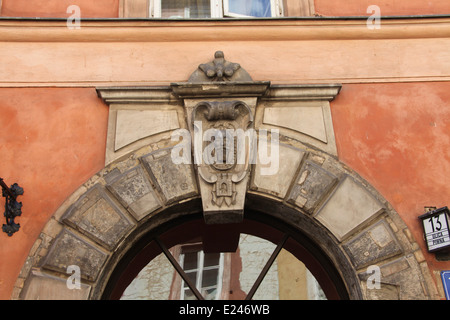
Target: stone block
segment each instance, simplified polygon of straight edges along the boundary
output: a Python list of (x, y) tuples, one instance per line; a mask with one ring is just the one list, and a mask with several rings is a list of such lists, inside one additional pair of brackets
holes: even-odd
[(389, 258), (402, 253), (402, 249), (394, 235), (385, 221), (380, 221), (367, 230), (358, 235), (343, 246), (353, 263), (356, 269), (376, 263), (381, 260)]
[[(427, 299), (423, 284), (424, 280), (422, 276), (420, 267), (412, 255), (408, 256), (404, 256), (384, 264), (380, 264), (379, 266), (381, 274), (380, 274), (379, 279), (381, 283), (381, 288), (368, 290), (368, 298), (390, 300), (394, 299), (409, 300), (420, 300)], [(369, 276), (367, 272), (363, 272), (358, 275), (363, 282), (367, 282)], [(379, 292), (376, 290), (382, 290)]]
[(109, 197), (100, 185), (96, 185), (69, 208), (62, 218), (63, 223), (71, 226), (111, 251), (116, 245), (133, 226), (132, 222), (125, 216)]
[(64, 229), (55, 240), (44, 260), (42, 268), (66, 274), (68, 266), (74, 265), (79, 267), (81, 271), (81, 278), (91, 281), (95, 281), (101, 269), (107, 258), (107, 254), (102, 251), (67, 229)]
[(265, 124), (273, 125), (286, 128), (305, 134), (327, 144), (327, 132), (326, 130), (324, 116), (321, 103), (319, 103), (313, 106), (309, 105), (305, 106), (299, 105), (298, 102), (295, 106), (287, 107), (283, 107), (279, 106), (275, 107), (265, 107), (263, 122)]
[[(305, 154), (305, 152), (287, 145), (279, 144), (278, 150), (271, 150), (270, 141), (267, 145), (269, 150), (268, 151), (270, 155), (269, 159), (274, 160), (264, 165), (260, 160), (255, 164), (252, 185), (252, 189), (260, 190), (274, 195), (280, 198), (284, 198), (286, 195), (292, 181), (296, 174), (298, 168)], [(261, 149), (261, 139), (259, 147)], [(275, 152), (272, 156), (271, 152)]]
[[(21, 299), (26, 300), (87, 300), (91, 289), (91, 286), (81, 283), (79, 289), (69, 289), (67, 285), (67, 280), (40, 273), (32, 273), (21, 294)], [(67, 274), (67, 278), (71, 277)]]
[(179, 128), (177, 110), (160, 110), (118, 110), (117, 112), (115, 138), (115, 151), (116, 151), (136, 141), (158, 133), (173, 130)]
[(330, 191), (337, 181), (337, 177), (310, 161), (305, 161), (305, 162), (291, 191), (288, 201), (295, 204), (300, 207), (308, 213), (312, 214), (317, 206), (321, 203), (321, 201)]
[(161, 205), (152, 187), (143, 170), (139, 165), (121, 174), (117, 171), (111, 173), (107, 176), (104, 177), (107, 182), (107, 187), (127, 210), (139, 221), (150, 213), (161, 207)]
[(315, 217), (320, 222), (335, 235), (338, 240), (341, 241), (357, 228), (372, 218), (377, 214), (381, 212), (383, 208), (379, 201), (372, 196), (365, 188), (347, 175), (336, 188), (319, 210)]
[(171, 152), (172, 148), (167, 148), (156, 151), (139, 158), (148, 172), (156, 187), (163, 196), (166, 204), (170, 204), (179, 200), (197, 195), (198, 193), (195, 181), (193, 169), (192, 165), (188, 164), (176, 164), (172, 161)]
[(387, 300), (391, 301), (395, 300), (399, 300), (400, 296), (400, 287), (401, 286), (384, 283), (380, 283), (380, 284), (379, 288), (367, 288), (367, 298), (370, 300)]

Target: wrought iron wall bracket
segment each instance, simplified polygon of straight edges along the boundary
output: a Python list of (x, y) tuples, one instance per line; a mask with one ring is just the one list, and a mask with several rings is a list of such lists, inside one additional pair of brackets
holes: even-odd
[(2, 230), (10, 236), (11, 236), (20, 229), (20, 224), (15, 223), (14, 219), (22, 214), (22, 202), (17, 202), (17, 198), (19, 195), (23, 195), (24, 191), (16, 182), (9, 188), (4, 182), (2, 178), (0, 178), (0, 184), (2, 188), (2, 196), (5, 197), (5, 209), (4, 216), (6, 220), (6, 224), (3, 224)]

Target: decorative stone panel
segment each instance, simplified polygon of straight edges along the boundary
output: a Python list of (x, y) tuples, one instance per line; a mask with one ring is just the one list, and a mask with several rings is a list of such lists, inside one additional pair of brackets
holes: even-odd
[(283, 127), (296, 131), (301, 132), (318, 140), (324, 143), (328, 142), (326, 129), (323, 119), (324, 115), (321, 106), (304, 106), (296, 104), (295, 106), (289, 107), (285, 107), (283, 103), (283, 106), (273, 107), (275, 106), (269, 106), (264, 109), (263, 122), (265, 124)]
[(348, 175), (340, 183), (315, 216), (315, 218), (319, 221), (329, 230), (334, 234), (339, 241), (341, 241), (357, 228), (381, 212), (383, 208), (379, 201), (372, 196), (369, 192)]
[(333, 100), (341, 89), (341, 85), (337, 84), (330, 84), (326, 85), (272, 85), (261, 99), (261, 102), (256, 114), (255, 123), (256, 128), (261, 129), (266, 129), (277, 128), (282, 135), (288, 136), (320, 149), (330, 154), (337, 155), (337, 151), (329, 101)]
[(141, 157), (140, 160), (148, 172), (158, 191), (163, 195), (165, 204), (169, 204), (174, 202), (183, 198), (192, 197), (198, 194), (192, 165), (186, 164), (177, 164), (172, 161), (171, 152), (173, 148), (166, 148), (148, 154)]
[(81, 278), (91, 281), (95, 281), (101, 269), (107, 258), (107, 254), (102, 251), (101, 250), (67, 229), (64, 229), (55, 240), (48, 253), (44, 262), (43, 267), (45, 269), (51, 270), (66, 274), (68, 266), (75, 265), (79, 267), (81, 272)]
[(423, 300), (428, 299), (428, 294), (423, 284), (424, 280), (420, 270), (420, 267), (412, 255), (406, 255), (397, 259), (383, 263), (378, 264), (381, 273), (380, 278), (381, 280), (380, 289), (367, 289), (367, 281), (372, 273), (364, 272), (359, 273), (359, 277), (363, 284), (367, 298), (379, 300), (390, 300), (394, 299), (407, 300)]
[(115, 160), (133, 151), (162, 139), (170, 139), (172, 131), (184, 127), (184, 112), (181, 101), (176, 98), (169, 87), (156, 87), (152, 88), (146, 87), (103, 87), (97, 89), (98, 94), (109, 106), (109, 114), (105, 164), (109, 164)]
[[(114, 151), (117, 151), (126, 146), (141, 139), (163, 132), (180, 128), (179, 127), (177, 111), (175, 110), (125, 110), (117, 110), (116, 123), (116, 132), (114, 144)], [(129, 130), (132, 126), (133, 130)]]
[(399, 285), (395, 285), (382, 282), (379, 284), (379, 288), (372, 289), (368, 288), (367, 287), (367, 282), (366, 284), (364, 280), (363, 282), (363, 286), (365, 290), (366, 294), (368, 300), (399, 300), (400, 298), (400, 291), (401, 289)]
[(63, 279), (39, 272), (33, 271), (30, 276), (30, 278), (22, 294), (24, 300), (84, 300), (88, 299), (91, 288), (90, 286), (80, 282), (80, 289), (69, 289), (67, 285), (67, 279)]
[(124, 215), (116, 204), (110, 199), (101, 186), (97, 185), (90, 190), (73, 205), (69, 208), (62, 218), (63, 222), (78, 230), (85, 235), (108, 249), (112, 249), (125, 235), (133, 226), (132, 222)]
[(104, 177), (108, 184), (106, 186), (129, 212), (138, 220), (140, 220), (161, 206), (157, 197), (141, 166), (138, 166), (128, 170), (122, 174), (116, 169)]
[(353, 263), (357, 269), (376, 263), (381, 259), (386, 259), (401, 254), (403, 251), (400, 245), (387, 224), (382, 220), (372, 226), (367, 230), (357, 235), (350, 241), (344, 245), (344, 249), (350, 257)]
[[(260, 161), (255, 164), (253, 174), (251, 188), (254, 190), (271, 194), (279, 198), (284, 198), (288, 191), (291, 183), (296, 174), (302, 160), (305, 155), (305, 152), (299, 149), (280, 143), (278, 147), (279, 154), (276, 158), (272, 158), (278, 163), (272, 162), (265, 164), (261, 163)], [(270, 146), (270, 141), (267, 143), (269, 155), (273, 151)]]
[(332, 174), (308, 159), (304, 164), (293, 187), (289, 196), (289, 202), (294, 203), (299, 207), (306, 211), (307, 213), (312, 214), (315, 209), (328, 194), (331, 189), (335, 186), (338, 180), (337, 177)]

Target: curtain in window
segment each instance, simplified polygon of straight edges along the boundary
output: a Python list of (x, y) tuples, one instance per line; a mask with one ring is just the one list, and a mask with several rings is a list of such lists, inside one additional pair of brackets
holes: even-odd
[(161, 9), (163, 18), (207, 18), (211, 17), (211, 13), (210, 0), (161, 0)]
[(236, 13), (241, 15), (257, 17), (271, 17), (271, 0), (224, 0), (229, 2), (229, 12)]

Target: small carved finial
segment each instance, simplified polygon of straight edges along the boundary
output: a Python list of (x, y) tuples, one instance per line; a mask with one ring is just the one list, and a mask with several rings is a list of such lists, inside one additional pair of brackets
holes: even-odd
[(212, 62), (199, 65), (199, 69), (203, 71), (206, 76), (213, 81), (230, 81), (230, 79), (234, 74), (240, 67), (239, 64), (226, 61), (224, 57), (224, 53), (221, 51), (216, 51), (214, 57), (216, 58)]

